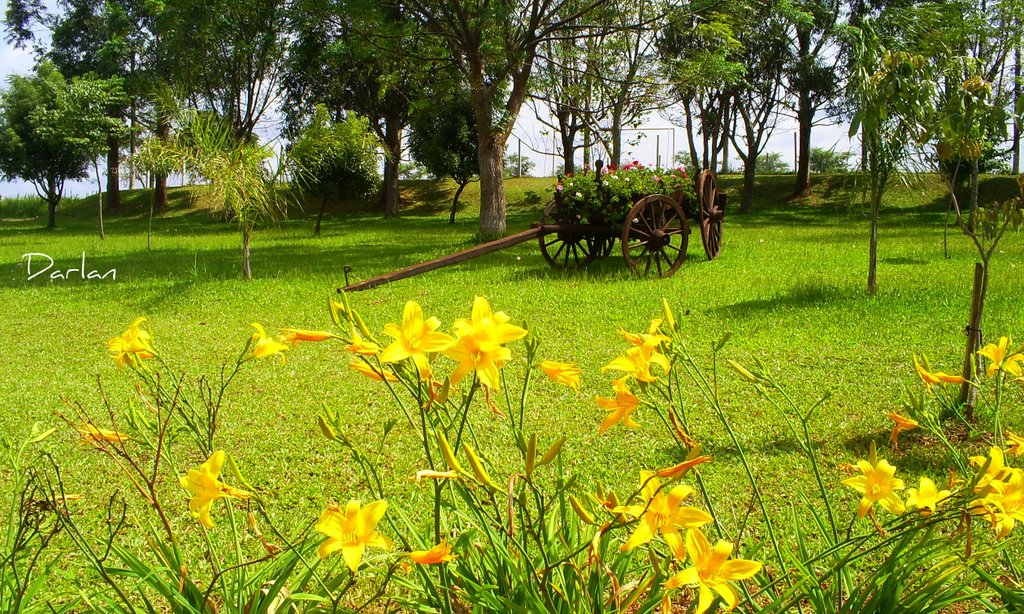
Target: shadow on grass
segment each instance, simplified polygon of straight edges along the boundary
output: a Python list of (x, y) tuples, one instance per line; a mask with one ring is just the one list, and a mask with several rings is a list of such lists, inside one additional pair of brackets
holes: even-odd
[(784, 308), (808, 308), (845, 301), (858, 301), (863, 299), (864, 295), (861, 290), (852, 288), (844, 289), (833, 286), (806, 283), (796, 285), (769, 298), (749, 300), (719, 307), (716, 311), (727, 317), (747, 317)]

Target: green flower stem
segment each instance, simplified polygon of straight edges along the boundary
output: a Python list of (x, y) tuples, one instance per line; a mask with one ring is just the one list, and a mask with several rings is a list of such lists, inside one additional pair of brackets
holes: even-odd
[[(407, 408), (387, 378), (382, 378), (392, 397), (399, 406), (410, 425), (415, 428), (415, 423), (410, 414)], [(410, 394), (415, 396), (412, 389), (405, 380), (404, 378), (399, 378), (402, 383)], [(382, 373), (384, 372), (382, 364), (378, 357), (376, 360), (376, 368)], [(364, 357), (360, 355), (360, 359), (369, 366), (374, 366)]]
[(752, 487), (766, 525), (780, 569), (785, 569), (785, 564), (774, 527), (765, 505), (758, 485), (742, 446), (722, 408), (717, 397), (708, 394), (712, 389), (704, 374), (699, 369), (691, 356), (684, 353), (683, 357), (687, 366), (687, 371), (693, 380), (698, 383), (707, 400), (715, 411), (726, 430), (738, 453), (748, 479)]
[[(772, 386), (786, 401), (800, 421), (803, 437), (802, 447), (811, 465), (820, 494), (825, 506), (834, 541), (838, 541), (839, 535), (834, 514), (827, 491), (824, 485), (819, 466), (810, 434), (808, 424), (816, 409), (828, 398), (824, 397), (817, 402), (806, 412), (801, 412), (792, 398), (785, 389), (772, 379), (768, 379)], [(784, 411), (773, 398), (763, 395), (778, 409), (781, 414), (785, 415)]]
[[(699, 471), (694, 468), (693, 472), (704, 502), (713, 518), (716, 532), (719, 538), (724, 538), (726, 533), (707, 491), (704, 481)], [(676, 447), (682, 452), (684, 459), (688, 452), (683, 446), (676, 436), (674, 430), (669, 421), (663, 414), (661, 408), (655, 404), (652, 404), (669, 433), (671, 439), (675, 442)]]
[(460, 410), (461, 414), (460, 423), (455, 440), (452, 448), (457, 452), (460, 446), (464, 428), (467, 422), (468, 415), (472, 400), (480, 385), (474, 371), (474, 378), (470, 389)]

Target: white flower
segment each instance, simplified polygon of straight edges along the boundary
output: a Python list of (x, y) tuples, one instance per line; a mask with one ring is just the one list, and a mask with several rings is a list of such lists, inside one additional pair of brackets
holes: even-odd
[(575, 194), (576, 197), (581, 198), (582, 198), (582, 194), (581, 193), (577, 191)]

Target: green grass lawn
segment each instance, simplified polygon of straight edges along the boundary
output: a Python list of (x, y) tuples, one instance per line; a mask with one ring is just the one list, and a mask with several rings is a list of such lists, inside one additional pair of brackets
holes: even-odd
[[(878, 296), (867, 297), (868, 220), (851, 185), (842, 177), (823, 178), (808, 199), (788, 201), (791, 175), (760, 180), (754, 213), (737, 213), (739, 177), (726, 177), (721, 182), (734, 204), (726, 216), (722, 255), (706, 262), (697, 232), (691, 235), (688, 260), (672, 279), (635, 278), (617, 254), (581, 273), (550, 270), (533, 242), (350, 297), (373, 330), (400, 319), (404, 301), (414, 299), (449, 328), (454, 318), (467, 317), (476, 294), (543, 337), (542, 357), (579, 363), (585, 372), (581, 394), (541, 380), (536, 386), (527, 421), (546, 441), (567, 434), (564, 457), (585, 485), (633, 486), (641, 468), (665, 467), (680, 460), (655, 415), (637, 411), (638, 430), (615, 427), (602, 437), (596, 430), (604, 415), (593, 397), (610, 395), (610, 375), (599, 371), (626, 347), (616, 330), (644, 331), (667, 297), (694, 352), (710, 359), (710, 348), (726, 331), (733, 334), (722, 355), (748, 365), (757, 356), (776, 372), (797, 399), (809, 404), (828, 390), (833, 394), (812, 424), (830, 484), (852, 514), (857, 498), (838, 484), (841, 475), (830, 467), (865, 456), (870, 440), (884, 446), (891, 424), (884, 414), (900, 410), (907, 386), (918, 387), (910, 355), (926, 354), (935, 368), (957, 373), (962, 356), (975, 253), (965, 238), (950, 230), (949, 259), (942, 254), (946, 200), (940, 184), (930, 177), (909, 188), (895, 188), (882, 214)], [(121, 211), (107, 212), (105, 241), (97, 237), (94, 198), (58, 210), (58, 229), (44, 230), (45, 217), (9, 216), (0, 204), (0, 300), (5, 343), (0, 344), (0, 429), (14, 439), (26, 433), (33, 422), (57, 425), (67, 402), (79, 402), (99, 416), (98, 376), (115, 405), (130, 398), (132, 377), (109, 360), (104, 345), (138, 316), (146, 316), (161, 354), (182, 372), (214, 374), (221, 362), (232, 361), (257, 321), (268, 327), (326, 328), (331, 324), (325, 303), (344, 282), (343, 267), (349, 265), (353, 282), (470, 246), (476, 230), (476, 185), (467, 189), (456, 226), (446, 224), (451, 185), (414, 181), (402, 189), (409, 206), (399, 219), (384, 219), (365, 203), (335, 203), (318, 239), (311, 236), (315, 207), (254, 233), (251, 282), (241, 281), (240, 234), (176, 190), (170, 210), (154, 219), (152, 249), (146, 250), (146, 192), (128, 193)], [(235, 456), (251, 484), (265, 490), (282, 525), (294, 526), (312, 521), (327, 502), (368, 496), (343, 450), (320, 437), (315, 418), (323, 403), (344, 411), (348, 437), (370, 442), (385, 421), (400, 415), (376, 384), (346, 370), (348, 358), (339, 345), (306, 344), (289, 353), (286, 364), (270, 360), (247, 366), (232, 391), (222, 415), (221, 444)], [(730, 370), (720, 373), (722, 396), (774, 510), (787, 511), (811, 482), (784, 421)], [(703, 472), (726, 522), (740, 522), (751, 496), (725, 432), (694, 394), (689, 398), (693, 432), (715, 459)], [(1024, 340), (1024, 239), (1010, 234), (994, 260), (985, 319), (988, 341), (1007, 334)], [(64, 431), (48, 445), (64, 468), (69, 490), (85, 497), (77, 506), (85, 518), (99, 522), (114, 472), (100, 456), (78, 445), (74, 433)], [(418, 468), (414, 433), (401, 421), (381, 459), (396, 501), (416, 504), (409, 480)], [(508, 186), (509, 232), (529, 227), (547, 200), (551, 179), (512, 180)], [(903, 453), (883, 452), (909, 481), (924, 473), (942, 478), (942, 449), (910, 433)], [(115, 280), (27, 280), (22, 254), (47, 253), (59, 268), (78, 267), (84, 251), (87, 269), (117, 270)], [(1024, 430), (1024, 385), (1008, 401), (1007, 426)], [(1011, 178), (985, 178), (982, 195), (1007, 197), (1015, 187)], [(473, 414), (481, 432), (502, 427), (485, 408)], [(486, 452), (507, 475), (513, 451), (494, 449)], [(513, 382), (523, 366), (515, 359), (507, 368)], [(183, 492), (177, 521), (188, 521)]]

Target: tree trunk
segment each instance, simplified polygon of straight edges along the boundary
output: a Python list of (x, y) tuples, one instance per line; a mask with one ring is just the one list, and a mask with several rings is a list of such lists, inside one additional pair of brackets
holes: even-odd
[(97, 197), (98, 195), (98, 211), (99, 233), (99, 238), (104, 241), (105, 237), (103, 218), (103, 184), (98, 162), (94, 159), (94, 167), (96, 175), (98, 190)]
[[(1011, 144), (1012, 152), (1012, 173), (1017, 176), (1020, 172), (1021, 121), (1018, 115), (1014, 114), (1012, 130)], [(1021, 55), (1020, 38), (1014, 52), (1014, 79), (1012, 108), (1016, 109), (1018, 104), (1018, 100), (1021, 94), (1020, 88), (1021, 72)]]
[(120, 176), (119, 172), (120, 160), (120, 143), (118, 139), (112, 137), (108, 139), (107, 168), (107, 203), (109, 208), (113, 210), (119, 209), (121, 204), (120, 189)]
[(48, 204), (48, 221), (47, 228), (56, 228), (56, 223), (55, 219), (57, 206), (59, 200), (55, 199), (51, 198), (47, 200)]
[(729, 133), (732, 127), (730, 125), (731, 103), (732, 97), (724, 95), (723, 106), (722, 135), (721, 156), (721, 174), (729, 174)]
[(611, 140), (612, 146), (610, 165), (614, 165), (617, 167), (621, 165), (622, 149), (622, 110), (617, 104), (612, 110)]
[(242, 230), (243, 234), (243, 276), (244, 280), (248, 281), (252, 279), (250, 264), (250, 250), (251, 228), (244, 225)]
[(403, 125), (395, 116), (395, 114), (390, 114), (386, 120), (385, 133), (385, 146), (387, 150), (384, 167), (384, 209), (385, 215), (390, 217), (399, 215), (400, 205), (399, 178), (399, 167), (401, 162)]
[(504, 139), (499, 135), (482, 133), (480, 137), (478, 148), (478, 159), (480, 170), (480, 211), (479, 232), (485, 235), (502, 235), (505, 231), (505, 197), (503, 172), (504, 160)]
[(563, 172), (567, 175), (575, 173), (574, 153), (575, 149), (575, 131), (572, 127), (567, 125), (568, 120), (563, 117), (559, 117), (559, 128), (560, 136), (563, 152)]
[(754, 185), (756, 177), (756, 166), (758, 154), (754, 145), (748, 143), (746, 158), (744, 161), (744, 180), (741, 198), (740, 212), (747, 213), (751, 212), (754, 193)]
[(815, 114), (815, 110), (811, 104), (810, 92), (802, 91), (799, 96), (797, 113), (799, 138), (798, 155), (794, 193), (798, 196), (806, 196), (810, 190), (810, 148), (812, 124)]
[(151, 249), (152, 222), (154, 210), (156, 206), (157, 194), (156, 190), (154, 190), (150, 200), (150, 206), (148, 218), (147, 237), (147, 251)]
[(313, 236), (318, 238), (320, 235), (321, 223), (324, 216), (325, 211), (327, 202), (327, 198), (325, 195), (321, 197), (321, 204), (315, 225)]
[(869, 296), (875, 296), (877, 289), (877, 258), (878, 226), (881, 194), (878, 185), (873, 182), (871, 188), (871, 206), (869, 260), (868, 282), (867, 283)]
[[(167, 174), (157, 174), (155, 178), (154, 208), (159, 211), (168, 208), (168, 195)], [(156, 132), (156, 137), (165, 142), (169, 140), (171, 128), (169, 118), (159, 111), (158, 113)]]
[(460, 196), (466, 186), (468, 185), (468, 181), (459, 184), (453, 198), (452, 207), (450, 213), (449, 220), (449, 224), (454, 224), (456, 219), (456, 212)]
[(690, 105), (690, 100), (684, 100), (684, 109), (686, 120), (686, 134), (690, 155), (690, 159), (695, 175), (701, 170), (701, 167), (696, 146), (694, 135), (692, 111)]
[(979, 159), (974, 159), (971, 163), (970, 188), (969, 200), (970, 204), (970, 218), (973, 231), (973, 223), (976, 218), (979, 205)]
[(591, 161), (590, 129), (588, 124), (583, 126), (583, 165), (585, 170), (590, 168), (592, 166)]
[(962, 376), (968, 381), (961, 385), (959, 401), (965, 408), (966, 419), (974, 423), (974, 411), (977, 399), (977, 388), (969, 383), (980, 369), (977, 363), (978, 357), (977, 352), (982, 346), (982, 333), (981, 329), (988, 274), (987, 263), (976, 263), (975, 268), (970, 319), (967, 328), (967, 336), (964, 363)]
[(136, 130), (137, 116), (137, 111), (135, 99), (133, 98), (130, 111), (130, 120), (129, 157), (129, 171), (128, 186), (130, 190), (134, 190), (136, 177), (135, 157), (137, 149), (137, 134)]

